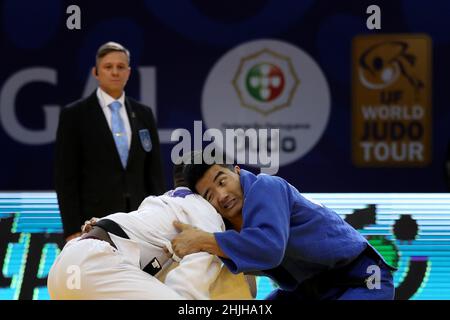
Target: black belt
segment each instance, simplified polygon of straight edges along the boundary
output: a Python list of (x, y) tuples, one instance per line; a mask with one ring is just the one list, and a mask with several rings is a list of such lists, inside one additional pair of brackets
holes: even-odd
[[(102, 219), (97, 221), (95, 225), (101, 228), (107, 232), (111, 233), (121, 238), (130, 239), (123, 229), (115, 221), (108, 219)], [(155, 276), (162, 268), (162, 267), (169, 258), (164, 254), (158, 258), (156, 257), (151, 260), (142, 270), (150, 275)]]
[(95, 226), (97, 226), (103, 229), (108, 232), (125, 239), (130, 239), (129, 237), (124, 231), (117, 223), (112, 220), (108, 219), (101, 219), (96, 222)]

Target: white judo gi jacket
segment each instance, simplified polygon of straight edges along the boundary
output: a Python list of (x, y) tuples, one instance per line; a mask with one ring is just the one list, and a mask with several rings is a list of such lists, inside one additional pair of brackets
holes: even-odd
[[(51, 299), (209, 299), (209, 288), (219, 275), (222, 263), (216, 256), (203, 252), (187, 255), (179, 262), (179, 266), (170, 271), (165, 278), (165, 284), (141, 270), (154, 258), (163, 255), (165, 247), (171, 252), (171, 241), (178, 232), (173, 225), (174, 220), (189, 224), (211, 233), (225, 231), (225, 225), (221, 217), (206, 200), (184, 187), (180, 187), (161, 196), (150, 196), (145, 199), (137, 210), (129, 213), (115, 213), (102, 218), (113, 220), (122, 227), (130, 239), (125, 239), (108, 233), (116, 246), (117, 250), (104, 241), (77, 238), (68, 242), (56, 260), (49, 274), (48, 286)], [(78, 291), (68, 287), (68, 277), (67, 268), (73, 265), (80, 266), (82, 280)]]

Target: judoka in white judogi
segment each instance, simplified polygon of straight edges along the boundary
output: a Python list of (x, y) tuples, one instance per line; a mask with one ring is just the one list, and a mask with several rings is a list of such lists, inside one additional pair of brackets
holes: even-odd
[[(49, 273), (48, 280), (48, 287), (51, 299), (209, 299), (209, 288), (219, 274), (222, 263), (216, 256), (202, 252), (186, 256), (179, 262), (179, 266), (170, 271), (167, 275), (164, 283), (142, 270), (153, 258), (162, 256), (165, 248), (171, 252), (171, 239), (178, 233), (173, 225), (174, 220), (193, 225), (212, 233), (226, 230), (222, 218), (209, 203), (200, 196), (192, 193), (188, 188), (179, 187), (161, 196), (151, 196), (145, 199), (137, 210), (129, 213), (115, 213), (101, 219), (111, 219), (121, 226), (130, 239), (125, 239), (108, 233), (118, 250), (106, 242), (94, 239), (74, 239), (68, 242), (57, 258)], [(77, 270), (80, 278), (73, 280)]]

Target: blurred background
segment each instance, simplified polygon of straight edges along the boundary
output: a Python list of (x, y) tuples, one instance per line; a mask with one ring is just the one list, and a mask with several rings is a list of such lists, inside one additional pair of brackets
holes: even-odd
[[(445, 0), (352, 1), (302, 0), (248, 0), (208, 1), (204, 0), (134, 1), (127, 4), (119, 1), (1, 0), (0, 5), (0, 36), (2, 66), (0, 70), (0, 263), (0, 299), (49, 299), (45, 286), (48, 270), (64, 244), (53, 180), (54, 145), (59, 112), (66, 104), (89, 95), (96, 89), (96, 81), (90, 74), (97, 48), (107, 41), (118, 41), (130, 50), (132, 72), (125, 93), (151, 107), (159, 130), (167, 185), (171, 187), (171, 151), (178, 141), (171, 141), (171, 132), (179, 127), (189, 130), (194, 141), (194, 121), (202, 121), (203, 129), (254, 128), (280, 129), (280, 166), (277, 173), (303, 192), (332, 208), (362, 233), (399, 269), (395, 274), (398, 299), (450, 299), (450, 115), (448, 98), (450, 62), (450, 2)], [(67, 7), (75, 4), (80, 8), (81, 28), (69, 30)], [(258, 278), (258, 299), (262, 299), (274, 286), (268, 278)], [(380, 9), (379, 21), (366, 8), (376, 4)], [(259, 168), (243, 165), (251, 171), (259, 173)], [(255, 83), (251, 78), (266, 79)], [(369, 29), (379, 23), (380, 29)]]

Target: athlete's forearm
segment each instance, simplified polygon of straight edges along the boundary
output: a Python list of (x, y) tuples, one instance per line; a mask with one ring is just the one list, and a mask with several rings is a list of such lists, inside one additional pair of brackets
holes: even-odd
[(200, 244), (200, 250), (223, 258), (228, 258), (228, 257), (221, 249), (217, 242), (215, 237), (213, 233), (203, 232), (201, 236), (198, 240)]

